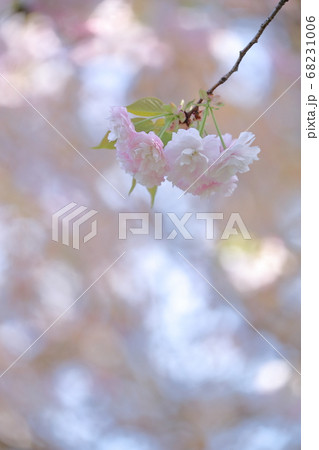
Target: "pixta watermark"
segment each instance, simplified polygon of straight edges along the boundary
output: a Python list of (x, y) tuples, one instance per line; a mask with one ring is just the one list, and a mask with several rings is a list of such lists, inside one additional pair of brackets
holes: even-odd
[[(180, 217), (173, 212), (161, 213), (163, 212), (122, 212), (118, 214), (118, 239), (125, 240), (132, 235), (147, 235), (152, 237), (156, 240), (172, 240), (178, 237), (187, 240), (192, 240), (196, 231), (198, 238), (198, 227), (194, 225), (194, 220), (199, 221), (203, 221), (205, 225), (203, 233), (203, 238), (210, 240), (218, 238), (226, 241), (230, 236), (237, 235), (241, 235), (243, 239), (248, 240), (252, 238), (242, 218), (238, 212), (231, 213), (228, 218), (224, 218), (224, 213), (220, 212), (196, 212), (198, 213), (186, 212)], [(72, 202), (59, 210), (52, 215), (52, 240), (77, 249), (97, 235), (97, 220), (92, 218), (97, 214), (97, 210), (90, 210), (86, 207), (77, 205), (76, 203)], [(90, 225), (90, 231), (85, 234), (81, 230), (85, 223)], [(218, 230), (219, 236), (216, 238), (215, 222), (224, 220), (224, 223), (219, 222)]]
[[(153, 213), (143, 212), (127, 212), (123, 213), (119, 213), (118, 230), (118, 238), (122, 240), (126, 240), (129, 234), (136, 235), (153, 235), (154, 239), (159, 240), (165, 239), (170, 240), (175, 239), (178, 235), (187, 240), (194, 239), (191, 228), (188, 224), (189, 220), (195, 216), (195, 219), (205, 221), (206, 225), (205, 238), (209, 240), (215, 239), (215, 221), (224, 219), (224, 214), (220, 212), (199, 212), (195, 214), (191, 212), (186, 212), (180, 218), (173, 212), (164, 213), (158, 212)], [(252, 239), (247, 228), (239, 213), (235, 212), (230, 214), (229, 218), (222, 232), (220, 239), (225, 240), (234, 235), (241, 235), (245, 240)], [(173, 228), (168, 234), (164, 235), (163, 228), (163, 223), (168, 219)]]
[[(52, 241), (61, 242), (65, 245), (70, 246), (75, 249), (80, 249), (80, 242), (81, 244), (80, 233), (81, 227), (86, 223), (90, 223), (91, 229), (89, 233), (85, 234), (82, 238), (83, 245), (84, 244), (97, 235), (97, 220), (90, 221), (97, 214), (96, 210), (87, 210), (87, 207), (83, 206), (78, 206), (76, 203), (72, 202), (59, 210), (52, 215)], [(83, 214), (86, 210), (87, 212)]]

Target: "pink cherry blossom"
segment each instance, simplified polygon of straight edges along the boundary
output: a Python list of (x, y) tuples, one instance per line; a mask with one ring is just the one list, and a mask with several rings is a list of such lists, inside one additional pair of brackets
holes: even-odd
[(123, 169), (134, 177), (137, 182), (149, 188), (160, 185), (166, 174), (168, 166), (163, 150), (163, 144), (160, 138), (153, 132), (134, 132), (129, 134), (128, 140), (119, 139), (116, 144), (117, 153), (117, 157)]
[(238, 139), (232, 139), (232, 135), (224, 134), (223, 139), (227, 149), (224, 149), (218, 136), (214, 135), (209, 135), (203, 138), (199, 134), (198, 130), (191, 128), (186, 130), (180, 129), (177, 133), (173, 133), (172, 139), (166, 146), (164, 150), (169, 166), (167, 179), (180, 188), (194, 195), (208, 196), (216, 192), (220, 192), (226, 196), (230, 196), (237, 186), (238, 179), (235, 173), (242, 173), (249, 170), (249, 166), (254, 160), (258, 159), (257, 155), (260, 150), (258, 147), (249, 147), (254, 139), (254, 134), (247, 132), (241, 133)]
[(249, 165), (253, 163), (253, 161), (259, 159), (257, 155), (260, 151), (260, 148), (256, 146), (250, 147), (255, 138), (254, 134), (250, 132), (242, 132), (237, 139), (232, 139), (231, 135), (225, 135), (223, 138), (227, 147), (224, 151), (221, 146), (221, 155), (212, 168), (214, 170), (213, 175), (214, 179), (221, 182), (225, 181), (237, 173), (243, 173), (249, 171)]
[(131, 121), (127, 111), (125, 107), (120, 107), (116, 106), (110, 108), (110, 112), (107, 118), (107, 125), (106, 129), (110, 132), (108, 138), (110, 141), (119, 140), (124, 141), (128, 139), (132, 133), (135, 133), (135, 129), (133, 124)]

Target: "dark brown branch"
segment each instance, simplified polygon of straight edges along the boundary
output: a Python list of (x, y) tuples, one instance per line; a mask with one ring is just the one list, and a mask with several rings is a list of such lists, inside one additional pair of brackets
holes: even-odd
[[(289, 0), (280, 0), (276, 7), (266, 20), (262, 23), (257, 33), (249, 43), (239, 52), (239, 56), (233, 67), (232, 67), (228, 73), (221, 77), (219, 81), (208, 90), (207, 91), (207, 95), (211, 96), (217, 87), (218, 87), (226, 82), (234, 72), (238, 71), (239, 66), (243, 58), (253, 45), (257, 43), (260, 37), (266, 28), (274, 18), (280, 10)], [(200, 98), (196, 105), (189, 111), (185, 112), (186, 118), (184, 123), (189, 126), (191, 122), (191, 118), (193, 115), (195, 120), (199, 113), (199, 105), (205, 100), (202, 98)]]

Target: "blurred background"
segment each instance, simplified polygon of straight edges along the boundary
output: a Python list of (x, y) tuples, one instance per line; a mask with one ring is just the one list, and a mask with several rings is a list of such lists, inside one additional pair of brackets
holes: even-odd
[[(0, 72), (12, 85), (0, 77), (1, 176), (0, 245), (1, 318), (0, 323), (0, 369), (2, 373), (85, 291), (77, 303), (0, 378), (0, 449), (138, 450), (299, 450), (299, 373), (271, 347), (275, 347), (299, 370), (300, 331), (299, 276), (299, 179), (300, 164), (299, 108), (299, 80), (251, 127), (262, 153), (249, 172), (240, 176), (238, 188), (230, 198), (215, 197), (203, 200), (188, 194), (179, 199), (181, 192), (166, 182), (160, 187), (150, 221), (153, 230), (154, 212), (194, 213), (187, 225), (195, 239), (165, 239), (175, 226), (164, 216), (163, 240), (155, 240), (152, 230), (150, 236), (129, 235), (127, 240), (118, 240), (118, 212), (150, 212), (149, 195), (140, 185), (129, 198), (123, 199), (104, 177), (126, 198), (132, 179), (119, 168), (112, 150), (93, 150), (105, 133), (105, 119), (109, 105), (126, 105), (143, 96), (157, 96), (165, 102), (196, 99), (200, 88), (208, 88), (233, 65), (239, 51), (250, 40), (277, 2), (245, 0), (103, 0), (1, 0), (0, 49)], [(227, 83), (217, 90), (225, 105), (217, 114), (220, 129), (236, 137), (250, 126), (299, 76), (299, 1), (288, 2)], [(98, 235), (77, 250), (51, 240), (51, 214), (72, 202), (98, 211)], [(236, 235), (224, 241), (220, 237), (232, 212), (239, 212), (253, 239), (247, 241)], [(195, 221), (195, 212), (222, 212), (225, 220), (215, 221), (215, 240), (205, 240), (205, 221)], [(272, 344), (270, 345), (201, 277), (201, 273)], [(69, 145), (12, 87), (16, 88), (73, 146)], [(125, 251), (126, 253), (88, 290), (89, 286)], [(178, 253), (182, 253), (197, 270), (190, 266)]]

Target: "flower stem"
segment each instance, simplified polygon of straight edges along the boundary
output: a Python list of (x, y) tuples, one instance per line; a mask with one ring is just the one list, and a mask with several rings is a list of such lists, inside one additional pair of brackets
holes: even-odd
[(167, 118), (164, 125), (159, 134), (158, 133), (159, 138), (163, 138), (162, 137), (167, 130), (170, 126), (172, 123), (174, 119), (175, 118)]
[(217, 133), (221, 141), (222, 145), (225, 151), (226, 147), (227, 148), (224, 141), (221, 133), (218, 126), (215, 116), (213, 112), (213, 108), (211, 106), (210, 108), (211, 113), (215, 126), (215, 127), (217, 131)]
[(169, 114), (160, 114), (162, 115), (157, 115), (148, 117), (138, 122), (140, 124), (141, 124), (150, 120), (151, 120), (164, 117), (171, 115)]
[(200, 136), (203, 137), (203, 135), (207, 118), (207, 115), (208, 117), (210, 107), (208, 103), (205, 107), (205, 109), (202, 121), (201, 121), (199, 129)]

